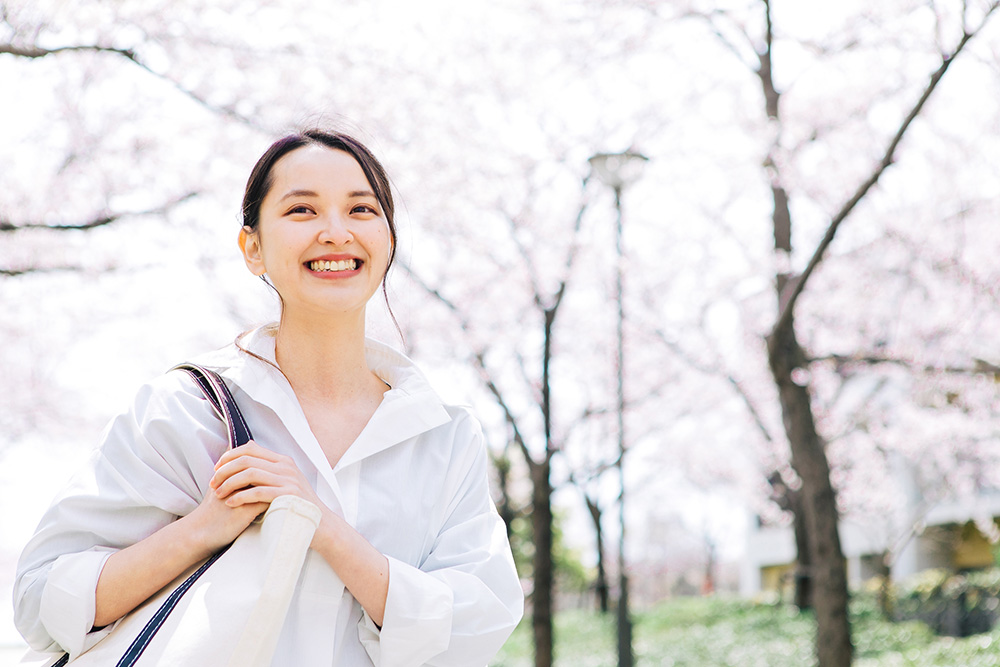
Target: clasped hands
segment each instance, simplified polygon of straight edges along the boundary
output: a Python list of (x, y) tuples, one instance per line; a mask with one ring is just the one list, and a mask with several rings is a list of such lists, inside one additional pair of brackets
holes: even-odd
[(190, 517), (199, 527), (200, 541), (206, 550), (213, 551), (230, 543), (267, 509), (271, 501), (282, 495), (298, 496), (316, 505), (326, 514), (328, 510), (292, 459), (262, 447), (251, 440), (244, 445), (228, 450), (218, 461), (206, 495)]

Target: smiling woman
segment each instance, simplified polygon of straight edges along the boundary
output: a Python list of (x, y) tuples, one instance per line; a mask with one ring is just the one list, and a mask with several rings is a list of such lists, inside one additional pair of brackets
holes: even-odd
[[(248, 181), (242, 207), (244, 226), (240, 234), (240, 245), (251, 271), (262, 278), (268, 271), (261, 254), (261, 226), (275, 227), (275, 234), (282, 234), (282, 229), (273, 220), (311, 223), (300, 235), (321, 229), (326, 247), (336, 246), (336, 235), (352, 235), (356, 231), (368, 242), (388, 244), (386, 250), (373, 256), (378, 260), (385, 257), (380, 279), (386, 301), (384, 278), (394, 259), (397, 237), (394, 219), (394, 205), (388, 178), (380, 163), (363, 144), (349, 136), (313, 130), (278, 140), (268, 149), (255, 166)], [(363, 259), (346, 255), (324, 255), (309, 260), (315, 262), (354, 262), (354, 270)], [(386, 239), (371, 239), (373, 225), (357, 225), (366, 221), (379, 221), (377, 232), (386, 232)], [(308, 267), (315, 272), (333, 270), (324, 266)], [(369, 267), (370, 278), (379, 274)], [(267, 273), (273, 282), (274, 273)]]
[(311, 131), (279, 139), (257, 162), (246, 187), (239, 244), (248, 269), (269, 282), (281, 297), (281, 321), (240, 336), (235, 345), (194, 360), (223, 376), (257, 440), (228, 451), (226, 429), (194, 383), (183, 373), (170, 373), (141, 388), (132, 407), (111, 422), (99, 452), (45, 516), (20, 560), (15, 587), (15, 622), (33, 649), (80, 655), (99, 643), (109, 627), (191, 566), (230, 543), (279, 496), (295, 495), (319, 507), (320, 517), (271, 665), (486, 665), (521, 618), (523, 599), (502, 521), (492, 505), (487, 484), (487, 459), (479, 422), (464, 408), (444, 404), (409, 359), (365, 336), (365, 309), (392, 263), (396, 241), (391, 192), (383, 167), (362, 144), (347, 135)]
[[(331, 307), (363, 318), (366, 303), (382, 281), (388, 269), (394, 234), (392, 223), (382, 211), (390, 208), (375, 195), (360, 164), (353, 155), (342, 150), (314, 144), (301, 147), (281, 157), (271, 171), (272, 187), (260, 202), (256, 227), (245, 226), (240, 234), (240, 243), (248, 268), (256, 275), (267, 275), (283, 300), (283, 319), (305, 316), (303, 308), (322, 317), (324, 310)], [(331, 281), (339, 288), (333, 293), (329, 290)]]

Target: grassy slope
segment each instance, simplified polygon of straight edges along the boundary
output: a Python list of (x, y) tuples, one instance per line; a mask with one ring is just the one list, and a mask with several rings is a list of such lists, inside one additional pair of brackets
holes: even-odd
[[(731, 598), (682, 598), (669, 601), (645, 613), (636, 615), (635, 648), (637, 664), (669, 667), (808, 667), (815, 664), (812, 655), (814, 624), (811, 616), (798, 614), (794, 609)], [(870, 598), (860, 598), (852, 604), (856, 667), (1000, 667), (1000, 626), (988, 634), (962, 639), (936, 638), (924, 625), (914, 622), (893, 624), (882, 621)], [(613, 616), (601, 619), (595, 612), (567, 611), (557, 616), (557, 667), (612, 667), (616, 664)], [(491, 665), (495, 667), (527, 667), (531, 666), (530, 619), (525, 619)]]

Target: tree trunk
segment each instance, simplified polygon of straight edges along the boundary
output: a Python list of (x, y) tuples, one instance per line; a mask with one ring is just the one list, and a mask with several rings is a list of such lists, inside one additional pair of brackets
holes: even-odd
[(816, 431), (810, 397), (805, 378), (796, 378), (801, 384), (793, 380), (793, 373), (798, 369), (804, 372), (804, 355), (795, 336), (793, 319), (788, 319), (789, 325), (774, 331), (768, 341), (769, 363), (778, 389), (784, 425), (791, 448), (792, 464), (802, 481), (801, 504), (812, 563), (813, 600), (817, 621), (817, 654), (819, 667), (850, 667), (853, 650), (847, 613), (848, 599), (846, 569), (838, 532), (838, 514), (823, 442)]
[(535, 549), (533, 559), (533, 585), (532, 604), (533, 610), (532, 623), (535, 653), (535, 667), (552, 667), (554, 658), (553, 641), (553, 604), (554, 572), (552, 555), (553, 535), (551, 499), (550, 465), (547, 459), (540, 463), (535, 462), (530, 465), (533, 488), (532, 517), (532, 529)]
[(807, 610), (813, 608), (812, 581), (812, 563), (804, 510), (801, 501), (801, 494), (792, 490), (791, 495), (794, 533), (797, 557), (794, 586), (794, 604), (800, 610)]
[[(808, 541), (808, 533), (805, 522), (805, 516), (801, 500), (801, 493), (789, 487), (778, 471), (773, 471), (767, 479), (771, 487), (771, 499), (783, 510), (792, 514), (793, 520), (793, 528), (797, 558), (794, 574), (794, 604), (801, 610), (811, 609), (812, 604), (810, 547)], [(778, 280), (780, 286), (787, 282), (787, 277), (779, 275)]]
[(584, 494), (585, 501), (591, 516), (594, 525), (595, 531), (597, 558), (597, 575), (595, 585), (595, 590), (599, 609), (602, 614), (606, 614), (610, 611), (609, 592), (606, 567), (602, 525), (601, 526), (602, 511), (597, 502), (588, 495)]

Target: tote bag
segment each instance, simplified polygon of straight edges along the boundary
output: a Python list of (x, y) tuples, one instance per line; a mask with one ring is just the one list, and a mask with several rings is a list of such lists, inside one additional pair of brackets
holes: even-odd
[[(320, 519), (320, 511), (314, 504), (295, 496), (280, 496), (270, 503), (269, 509), (226, 548), (182, 574), (172, 583), (117, 622), (111, 633), (71, 661), (68, 654), (59, 655), (29, 652), (20, 664), (41, 667), (153, 667), (190, 667), (200, 665), (254, 667), (269, 666), (309, 546)], [(228, 427), (230, 447), (238, 447), (251, 439), (250, 431), (224, 382), (215, 372), (188, 364), (176, 367), (194, 376)]]

